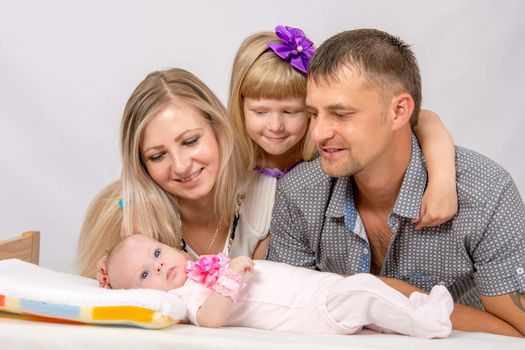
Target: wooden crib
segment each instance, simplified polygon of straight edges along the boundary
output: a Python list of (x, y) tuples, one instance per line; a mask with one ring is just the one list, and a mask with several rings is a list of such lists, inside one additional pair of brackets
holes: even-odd
[(15, 258), (39, 265), (40, 231), (27, 231), (17, 237), (1, 241), (0, 242), (0, 260), (12, 258)]

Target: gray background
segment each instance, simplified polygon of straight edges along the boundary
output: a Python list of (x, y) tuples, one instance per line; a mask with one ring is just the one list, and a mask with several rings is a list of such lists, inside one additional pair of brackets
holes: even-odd
[(418, 58), (423, 75), (424, 105), (440, 115), (458, 144), (482, 152), (509, 170), (521, 191), (525, 194), (525, 169), (522, 140), (525, 135), (524, 95), (523, 91), (525, 52), (525, 1), (454, 0), (442, 1), (307, 1), (85, 1), (81, 2), (49, 0), (45, 1), (0, 1), (0, 240), (34, 229), (42, 231), (41, 265), (58, 270), (71, 271), (80, 227), (88, 203), (101, 188), (119, 176), (118, 127), (124, 105), (132, 90), (150, 71), (172, 67), (181, 67), (192, 71), (205, 82), (226, 102), (232, 59), (243, 38), (256, 31), (273, 29), (277, 23), (301, 27), (317, 45), (330, 36), (346, 29), (372, 27), (396, 34), (411, 44)]

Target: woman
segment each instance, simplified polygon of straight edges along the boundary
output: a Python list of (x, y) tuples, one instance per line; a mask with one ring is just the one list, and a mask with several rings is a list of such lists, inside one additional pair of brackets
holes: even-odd
[[(86, 238), (87, 233), (82, 233), (79, 245), (79, 263), (84, 266), (95, 265), (93, 251), (105, 245), (105, 249), (109, 248), (115, 236), (142, 233), (173, 247), (179, 247), (194, 256), (222, 253), (232, 256), (246, 255), (261, 258), (266, 252), (255, 253), (259, 241), (255, 238), (247, 239), (237, 232), (247, 231), (247, 223), (243, 219), (242, 210), (243, 194), (238, 189), (238, 185), (244, 181), (246, 165), (237, 148), (237, 138), (227, 117), (225, 108), (208, 87), (192, 74), (182, 69), (172, 69), (150, 73), (137, 87), (127, 102), (121, 122), (122, 184), (122, 201), (123, 219), (121, 232), (100, 231), (88, 233), (99, 238)], [(97, 247), (90, 242), (101, 242)]]

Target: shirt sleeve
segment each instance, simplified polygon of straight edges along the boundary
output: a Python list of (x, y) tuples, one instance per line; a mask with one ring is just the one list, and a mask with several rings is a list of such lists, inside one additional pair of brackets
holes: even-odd
[(316, 253), (310, 248), (308, 240), (307, 223), (301, 210), (292, 200), (290, 200), (278, 182), (270, 229), (270, 238), (267, 259), (270, 260), (308, 268), (312, 269), (316, 269)]
[(494, 184), (489, 194), (482, 217), (483, 235), (478, 245), (473, 251), (473, 257), (476, 270), (474, 277), (479, 290), (482, 295), (493, 296), (505, 294), (517, 291), (525, 292), (525, 206), (517, 188), (510, 176), (507, 172), (505, 177)]

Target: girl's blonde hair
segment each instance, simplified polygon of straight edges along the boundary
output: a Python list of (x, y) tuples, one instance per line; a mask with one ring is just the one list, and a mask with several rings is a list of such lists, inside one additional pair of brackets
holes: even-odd
[(207, 86), (194, 75), (182, 69), (169, 69), (169, 70), (153, 72), (144, 79), (133, 92), (126, 105), (121, 122), (121, 150), (123, 166), (122, 173), (124, 213), (124, 230), (126, 235), (133, 234), (133, 227), (140, 227), (141, 233), (148, 235), (161, 242), (171, 246), (179, 246), (181, 240), (179, 208), (177, 198), (166, 192), (150, 177), (141, 155), (141, 139), (146, 126), (160, 111), (175, 100), (185, 103), (197, 109), (212, 127), (219, 146), (220, 160), (220, 168), (214, 188), (214, 211), (218, 219), (228, 222), (233, 215), (235, 196), (244, 166), (237, 146), (237, 137), (227, 116), (227, 112), (219, 100)]
[[(262, 155), (263, 150), (247, 135), (244, 112), (244, 98), (250, 98), (259, 99), (263, 98), (274, 99), (293, 97), (305, 98), (307, 80), (305, 75), (293, 68), (291, 64), (278, 57), (267, 45), (271, 42), (281, 42), (274, 32), (260, 32), (246, 38), (241, 45), (236, 55), (232, 70), (228, 108), (230, 115), (233, 119), (236, 132), (239, 136), (240, 146), (243, 151), (244, 161), (247, 167), (246, 171), (251, 172), (258, 157)], [(315, 155), (315, 148), (309, 137), (308, 131), (302, 139), (303, 158), (308, 161)]]
[(82, 225), (77, 248), (77, 256), (75, 265), (77, 270), (81, 275), (92, 278), (96, 277), (96, 265), (100, 258), (113, 248), (120, 239), (120, 236), (123, 213), (119, 203), (122, 191), (122, 185), (120, 181), (115, 181), (104, 188), (101, 192), (97, 194), (88, 207), (84, 221)]

